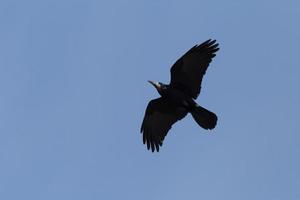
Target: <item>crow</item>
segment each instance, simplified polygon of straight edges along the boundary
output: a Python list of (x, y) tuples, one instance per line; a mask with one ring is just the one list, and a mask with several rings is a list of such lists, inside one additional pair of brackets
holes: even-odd
[(163, 143), (163, 141), (168, 132), (171, 128), (173, 124), (182, 119), (189, 113), (191, 114), (199, 126), (205, 129), (214, 129), (217, 123), (217, 118), (216, 114), (202, 107), (195, 102), (200, 93), (202, 80), (210, 63), (218, 50), (218, 43), (214, 40), (210, 39), (199, 45), (196, 45), (189, 50), (179, 59), (175, 63), (171, 68), (171, 80), (169, 84), (164, 84), (160, 82), (147, 81), (150, 83), (156, 88), (161, 97), (150, 101), (146, 109), (144, 118), (140, 130), (143, 135), (143, 143), (147, 145), (148, 151), (151, 147), (152, 152), (156, 151), (158, 152)]

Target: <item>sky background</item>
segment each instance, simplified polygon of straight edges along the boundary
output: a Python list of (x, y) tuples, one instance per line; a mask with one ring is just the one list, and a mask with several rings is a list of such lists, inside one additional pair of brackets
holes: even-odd
[[(198, 199), (213, 200), (225, 199), (232, 200), (299, 200), (300, 196), (300, 130), (299, 126), (300, 100), (300, 64), (299, 57), (300, 35), (300, 1), (259, 0), (247, 1), (234, 0), (222, 1), (182, 1), (112, 0), (108, 1), (86, 0), (26, 0), (1, 0), (0, 6), (0, 199), (7, 200), (29, 199), (34, 200), (113, 200), (120, 199), (167, 200)], [(172, 127), (159, 154), (146, 151), (139, 130), (148, 101), (159, 96), (147, 80), (157, 80), (168, 84), (170, 66), (192, 46), (211, 38), (217, 39), (221, 48), (208, 70), (203, 82), (202, 93), (196, 102), (218, 114), (219, 120), (216, 129), (209, 131), (199, 128), (190, 115)]]

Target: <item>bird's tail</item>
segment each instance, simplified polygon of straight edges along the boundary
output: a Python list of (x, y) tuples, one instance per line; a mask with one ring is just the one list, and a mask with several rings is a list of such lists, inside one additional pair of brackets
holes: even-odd
[(215, 127), (217, 123), (217, 115), (212, 112), (198, 105), (197, 105), (192, 109), (191, 113), (194, 119), (197, 123), (200, 126), (205, 129), (211, 129), (215, 128)]

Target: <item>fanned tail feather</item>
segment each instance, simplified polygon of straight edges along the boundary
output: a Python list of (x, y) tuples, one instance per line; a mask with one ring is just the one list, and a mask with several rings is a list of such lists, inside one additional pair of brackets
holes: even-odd
[(197, 123), (200, 126), (205, 129), (211, 129), (215, 128), (215, 127), (217, 123), (217, 115), (212, 112), (198, 105), (196, 105), (192, 111), (191, 113), (194, 119)]

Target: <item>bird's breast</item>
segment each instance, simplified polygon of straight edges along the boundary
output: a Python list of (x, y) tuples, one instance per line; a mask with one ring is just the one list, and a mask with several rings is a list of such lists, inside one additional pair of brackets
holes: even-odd
[(190, 97), (189, 97), (181, 91), (179, 90), (173, 89), (169, 89), (164, 93), (163, 97), (167, 98), (169, 102), (177, 106), (181, 106), (186, 107), (187, 105), (188, 107), (187, 102), (189, 102)]

